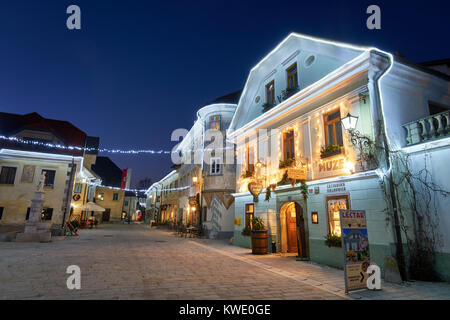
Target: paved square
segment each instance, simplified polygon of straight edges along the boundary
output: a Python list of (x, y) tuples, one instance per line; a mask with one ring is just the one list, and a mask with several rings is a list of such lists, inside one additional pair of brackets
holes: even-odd
[[(169, 231), (153, 229), (143, 225), (131, 225), (112, 224), (100, 226), (97, 230), (80, 230), (81, 237), (72, 237), (47, 243), (28, 243), (0, 242), (0, 299), (217, 299), (415, 299), (450, 299), (450, 284), (415, 283), (401, 286), (383, 285), (383, 290), (379, 292), (365, 291), (345, 296), (342, 271), (309, 263), (295, 261), (295, 257), (286, 257), (278, 255), (256, 256), (249, 254), (249, 250), (232, 246), (222, 241), (199, 239), (179, 238)], [(81, 290), (69, 290), (66, 285), (67, 278), (66, 269), (69, 265), (78, 265), (81, 269)]]

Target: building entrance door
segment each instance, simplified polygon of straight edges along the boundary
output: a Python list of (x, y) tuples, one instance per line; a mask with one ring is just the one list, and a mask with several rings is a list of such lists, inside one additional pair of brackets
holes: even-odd
[(105, 211), (103, 211), (102, 216), (102, 222), (109, 222), (110, 220), (110, 209), (105, 209)]
[(292, 202), (287, 209), (286, 214), (287, 237), (287, 252), (290, 253), (297, 253), (298, 251), (297, 238), (297, 232), (296, 211), (295, 204)]

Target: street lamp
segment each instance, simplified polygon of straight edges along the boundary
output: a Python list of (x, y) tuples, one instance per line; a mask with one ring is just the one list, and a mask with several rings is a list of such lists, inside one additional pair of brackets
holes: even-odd
[(347, 116), (341, 119), (342, 124), (345, 130), (350, 131), (355, 129), (359, 117), (353, 116), (349, 113), (348, 112)]
[(193, 183), (197, 183), (198, 179), (195, 175), (192, 179)]

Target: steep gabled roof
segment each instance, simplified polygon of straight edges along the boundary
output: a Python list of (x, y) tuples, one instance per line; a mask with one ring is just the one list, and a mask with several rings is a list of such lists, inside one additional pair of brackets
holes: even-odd
[[(287, 68), (284, 64), (298, 55), (304, 53), (309, 53), (326, 58), (333, 62), (318, 70), (316, 75), (310, 77), (305, 85), (306, 86), (316, 82), (326, 75), (370, 49), (369, 47), (357, 46), (340, 42), (313, 37), (293, 32), (288, 35), (283, 41), (252, 68), (249, 74), (237, 107), (235, 115), (230, 126), (230, 131), (236, 130), (263, 114), (261, 106), (264, 99), (258, 98), (259, 102), (255, 102), (259, 91), (263, 82), (271, 77), (276, 72), (275, 68), (282, 65)], [(308, 70), (308, 73), (317, 68), (317, 64)], [(300, 90), (304, 88), (300, 87)]]

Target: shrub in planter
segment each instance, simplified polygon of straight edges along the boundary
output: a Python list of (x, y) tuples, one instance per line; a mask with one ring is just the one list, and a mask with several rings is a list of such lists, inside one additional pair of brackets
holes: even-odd
[(245, 236), (250, 236), (251, 234), (251, 229), (249, 227), (245, 227), (242, 232), (242, 235)]
[(325, 244), (329, 247), (342, 247), (342, 240), (340, 236), (332, 235), (327, 235), (325, 238)]
[(295, 160), (291, 158), (284, 160), (279, 162), (279, 169), (281, 169), (291, 167), (295, 164)]
[(261, 218), (257, 217), (253, 217), (252, 222), (251, 241), (252, 239), (252, 254), (256, 254), (260, 255), (267, 254), (268, 246), (268, 230), (267, 230), (265, 225)]
[(297, 87), (289, 87), (284, 90), (283, 89), (280, 96), (277, 96), (279, 103), (287, 99), (299, 91), (299, 88)]

